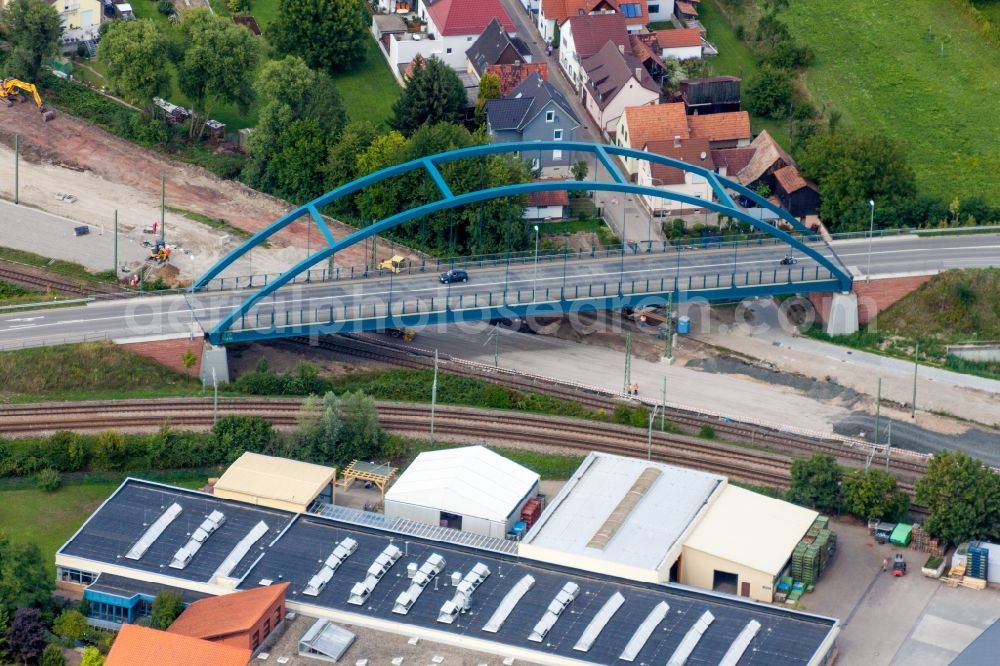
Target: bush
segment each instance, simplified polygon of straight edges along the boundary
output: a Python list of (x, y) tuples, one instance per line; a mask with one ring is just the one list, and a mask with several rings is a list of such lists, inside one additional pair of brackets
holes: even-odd
[(80, 611), (76, 610), (65, 610), (55, 620), (52, 627), (52, 631), (56, 634), (64, 638), (74, 641), (79, 641), (83, 639), (87, 632), (88, 626), (86, 619)]
[(172, 0), (157, 0), (156, 4), (156, 8), (159, 13), (165, 16), (169, 16), (175, 13), (175, 8), (174, 4)]
[(51, 468), (47, 468), (38, 473), (35, 480), (37, 488), (47, 492), (53, 492), (57, 490), (61, 487), (62, 480), (59, 472)]
[(793, 90), (791, 78), (787, 71), (766, 65), (747, 85), (744, 94), (747, 109), (753, 115), (778, 119), (787, 117), (792, 103)]
[(179, 592), (171, 590), (161, 590), (156, 596), (152, 605), (150, 626), (155, 629), (166, 630), (183, 610), (184, 606), (183, 600)]
[(707, 439), (713, 439), (716, 437), (716, 433), (713, 427), (708, 425), (704, 425), (699, 429), (698, 436)]

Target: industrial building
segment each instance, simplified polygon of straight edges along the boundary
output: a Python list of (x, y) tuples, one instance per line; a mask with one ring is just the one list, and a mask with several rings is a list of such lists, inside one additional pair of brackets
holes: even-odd
[(521, 508), (538, 493), (539, 475), (481, 445), (421, 453), (384, 495), (384, 516), (457, 529), (502, 540), (520, 518)]
[(299, 513), (307, 511), (313, 502), (317, 500), (328, 503), (333, 503), (333, 482), (336, 476), (335, 468), (282, 458), (246, 452), (230, 465), (224, 474), (215, 482), (213, 492), (215, 496)]
[(166, 630), (171, 633), (252, 650), (256, 649), (285, 620), (285, 598), (289, 583), (274, 583), (274, 584), (227, 595), (207, 597), (190, 604)]
[(92, 586), (108, 575), (139, 588), (172, 587), (202, 594), (223, 595), (288, 583), (285, 608), (307, 616), (397, 633), (544, 665), (561, 666), (616, 663), (620, 660), (636, 663), (694, 663), (823, 665), (829, 662), (840, 625), (834, 620), (694, 589), (639, 582), (546, 563), (509, 553), (511, 542), (477, 535), (478, 547), (466, 545), (466, 532), (424, 526), (422, 537), (385, 529), (397, 521), (337, 506), (337, 518), (284, 511), (129, 478), (97, 510), (56, 554), (56, 566), (64, 585)]
[(706, 589), (728, 592), (770, 603), (778, 580), (789, 566), (792, 552), (818, 516), (817, 512), (729, 485), (726, 477), (638, 459), (593, 452), (588, 456), (525, 537), (519, 548), (519, 555), (556, 564), (580, 568), (639, 581), (681, 583)]

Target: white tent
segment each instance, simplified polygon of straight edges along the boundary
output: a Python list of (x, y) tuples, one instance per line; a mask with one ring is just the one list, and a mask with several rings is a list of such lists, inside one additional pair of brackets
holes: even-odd
[(403, 518), (429, 524), (455, 528), (502, 539), (520, 517), (521, 506), (538, 492), (539, 475), (482, 446), (473, 446), (421, 453), (386, 493), (384, 504), (386, 517)]

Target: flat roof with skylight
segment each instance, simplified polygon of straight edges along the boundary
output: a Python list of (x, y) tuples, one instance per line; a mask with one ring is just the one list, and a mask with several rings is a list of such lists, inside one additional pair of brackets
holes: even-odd
[(638, 459), (591, 452), (537, 521), (521, 543), (521, 553), (540, 558), (539, 550), (577, 555), (645, 570), (659, 570), (665, 565), (669, 566), (680, 552), (685, 538), (695, 522), (726, 484), (726, 478), (717, 475)]

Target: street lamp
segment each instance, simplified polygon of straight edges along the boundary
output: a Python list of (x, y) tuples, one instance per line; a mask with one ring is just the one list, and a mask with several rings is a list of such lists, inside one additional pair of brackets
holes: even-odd
[(539, 226), (534, 224), (535, 238), (534, 265), (534, 270), (532, 288), (532, 302), (535, 302), (535, 295), (537, 278), (538, 268), (539, 231)]
[(873, 199), (869, 199), (868, 203), (871, 209), (870, 225), (868, 249), (868, 253), (866, 275), (866, 283), (870, 283), (871, 263), (872, 240), (873, 234), (873, 228), (875, 207), (875, 203)]

